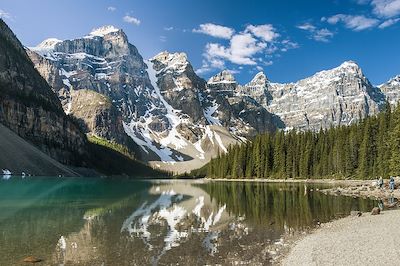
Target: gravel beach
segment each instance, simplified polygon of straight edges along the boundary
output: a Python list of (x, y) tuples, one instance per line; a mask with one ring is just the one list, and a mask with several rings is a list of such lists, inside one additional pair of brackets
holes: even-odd
[(321, 227), (296, 242), (291, 250), (283, 260), (281, 265), (398, 265), (400, 260), (400, 251), (398, 244), (400, 237), (400, 210), (390, 210), (374, 216), (368, 213), (363, 213), (361, 217), (351, 216), (321, 225)]

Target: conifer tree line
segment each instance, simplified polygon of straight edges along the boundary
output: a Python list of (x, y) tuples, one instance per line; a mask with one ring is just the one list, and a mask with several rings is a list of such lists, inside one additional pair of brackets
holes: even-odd
[(219, 154), (217, 158), (212, 159), (203, 169), (207, 176), (213, 178), (342, 178), (372, 179), (381, 176), (386, 178), (390, 175), (400, 175), (400, 109), (399, 105), (393, 112), (389, 104), (387, 104), (385, 110), (376, 116), (366, 118), (355, 124), (324, 129), (317, 132), (310, 131), (302, 132), (293, 130), (288, 132), (279, 131), (274, 133), (267, 133), (258, 135), (250, 142), (240, 145), (231, 146), (226, 154)]

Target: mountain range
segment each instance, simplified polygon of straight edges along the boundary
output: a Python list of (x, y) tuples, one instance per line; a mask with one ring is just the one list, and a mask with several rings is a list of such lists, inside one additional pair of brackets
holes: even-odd
[(149, 163), (153, 166), (176, 172), (185, 172), (203, 165), (220, 152), (225, 152), (231, 144), (247, 141), (257, 134), (268, 131), (297, 129), (302, 130), (317, 130), (334, 126), (347, 125), (383, 110), (386, 100), (395, 105), (400, 97), (400, 76), (395, 77), (386, 83), (378, 86), (372, 85), (357, 64), (352, 61), (346, 61), (336, 68), (319, 72), (312, 76), (296, 82), (283, 84), (271, 82), (263, 72), (258, 72), (249, 83), (243, 85), (238, 83), (230, 71), (224, 70), (206, 81), (197, 75), (185, 53), (162, 52), (148, 60), (143, 59), (138, 50), (129, 40), (123, 31), (112, 26), (105, 26), (94, 30), (84, 37), (70, 40), (47, 39), (35, 47), (25, 48), (35, 67), (57, 96), (65, 113), (77, 120), (84, 133), (109, 140), (129, 147), (138, 159)]

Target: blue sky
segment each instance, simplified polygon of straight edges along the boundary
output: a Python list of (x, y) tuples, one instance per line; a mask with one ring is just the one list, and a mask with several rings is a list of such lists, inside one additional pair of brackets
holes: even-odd
[(47, 38), (71, 39), (86, 35), (94, 28), (105, 25), (113, 25), (125, 31), (131, 43), (138, 47), (140, 52), (145, 58), (149, 58), (161, 51), (186, 52), (193, 66), (202, 77), (207, 78), (223, 69), (228, 69), (235, 73), (237, 80), (242, 83), (248, 82), (260, 69), (274, 82), (289, 82), (301, 79), (321, 70), (332, 68), (347, 60), (357, 61), (373, 84), (379, 84), (400, 73), (400, 0), (306, 0), (302, 1), (288, 0), (265, 1), (245, 0), (210, 0), (192, 1), (175, 0), (161, 1), (149, 0), (143, 1), (77, 0), (0, 0), (0, 16), (6, 21), (25, 46), (34, 46)]

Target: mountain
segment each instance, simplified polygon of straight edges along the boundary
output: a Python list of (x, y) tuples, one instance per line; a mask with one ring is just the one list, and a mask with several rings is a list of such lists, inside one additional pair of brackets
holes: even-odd
[(379, 88), (374, 87), (364, 75), (361, 69), (355, 62), (348, 61), (333, 69), (319, 72), (312, 76), (294, 83), (285, 84), (273, 83), (266, 83), (265, 88), (270, 94), (272, 98), (267, 105), (264, 105), (267, 110), (277, 115), (284, 121), (286, 128), (296, 128), (304, 130), (318, 130), (321, 128), (327, 128), (340, 125), (346, 125), (365, 117), (376, 114), (384, 107), (385, 101), (385, 96)]
[(236, 82), (232, 83), (229, 91), (223, 88), (225, 82), (208, 82), (197, 76), (184, 53), (174, 53), (162, 52), (146, 62), (140, 55), (134, 45), (130, 44), (124, 32), (111, 26), (106, 26), (94, 30), (86, 36), (77, 39), (61, 41), (53, 38), (44, 41), (36, 47), (31, 47), (27, 51), (36, 68), (48, 82), (61, 101), (65, 112), (73, 116), (82, 123), (87, 133), (125, 145), (131, 140), (141, 147), (140, 158), (164, 169), (182, 172), (205, 164), (209, 159), (220, 151), (226, 151), (228, 146), (263, 131), (276, 129), (275, 117), (259, 104), (249, 97), (239, 97), (235, 95)]
[(88, 134), (116, 142), (133, 149), (137, 157), (157, 167), (178, 172), (188, 171), (203, 165), (219, 152), (225, 152), (230, 144), (247, 141), (259, 133), (292, 128), (303, 130), (316, 130), (333, 126), (349, 124), (364, 117), (378, 113), (384, 106), (386, 98), (392, 99), (384, 89), (397, 91), (395, 87), (374, 87), (368, 80), (355, 62), (348, 61), (333, 69), (319, 72), (308, 78), (292, 83), (283, 84), (271, 82), (263, 72), (258, 73), (248, 84), (242, 85), (237, 83), (231, 72), (225, 70), (212, 77), (207, 81), (197, 76), (185, 53), (162, 52), (148, 60), (144, 60), (134, 45), (130, 44), (126, 35), (123, 31), (112, 26), (105, 26), (94, 30), (86, 36), (71, 40), (60, 40), (53, 38), (44, 41), (36, 47), (32, 47), (27, 50), (37, 69), (48, 82), (61, 101), (64, 111), (77, 119)]
[(400, 99), (400, 75), (397, 76), (391, 79), (387, 82), (378, 86), (381, 90), (386, 96), (389, 103), (396, 106)]
[(34, 144), (47, 154), (61, 162), (67, 164), (80, 164), (80, 159), (85, 153), (86, 138), (79, 129), (72, 119), (65, 114), (57, 97), (47, 83), (35, 69), (24, 48), (17, 38), (5, 23), (0, 18), (0, 123), (6, 126), (23, 138)]

